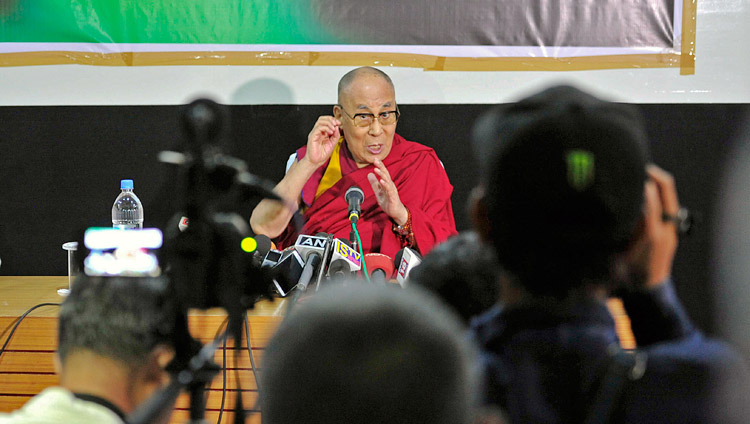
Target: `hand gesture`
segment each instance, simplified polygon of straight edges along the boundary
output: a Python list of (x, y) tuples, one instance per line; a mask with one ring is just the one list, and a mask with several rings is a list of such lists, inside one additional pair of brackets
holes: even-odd
[(375, 166), (374, 173), (369, 173), (367, 177), (376, 196), (376, 199), (381, 209), (399, 225), (405, 225), (408, 219), (408, 212), (406, 208), (400, 200), (397, 188), (384, 164), (378, 158), (372, 163)]
[(332, 116), (320, 116), (308, 136), (307, 145), (307, 152), (304, 158), (309, 160), (316, 168), (324, 164), (330, 157), (334, 149), (340, 138), (340, 128), (341, 122), (336, 119)]
[(650, 248), (649, 272), (647, 286), (653, 286), (664, 281), (671, 274), (672, 266), (678, 243), (678, 232), (674, 222), (663, 218), (665, 216), (676, 216), (680, 208), (674, 180), (671, 174), (654, 165), (648, 165), (647, 172), (650, 179), (646, 184), (645, 190), (646, 204), (645, 229)]

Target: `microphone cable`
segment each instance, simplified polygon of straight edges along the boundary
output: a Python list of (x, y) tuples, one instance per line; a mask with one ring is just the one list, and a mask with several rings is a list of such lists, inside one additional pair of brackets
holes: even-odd
[(256, 382), (257, 396), (255, 405), (253, 410), (259, 410), (259, 403), (261, 395), (261, 387), (257, 372), (257, 370), (251, 348), (251, 344), (249, 328), (249, 322), (248, 317), (246, 312), (244, 313), (245, 325), (245, 331), (247, 343), (249, 357), (251, 365), (252, 372)]
[(29, 309), (23, 314), (18, 318), (5, 341), (3, 345), (0, 349), (0, 356), (5, 352), (6, 348), (10, 342), (16, 330), (25, 317), (30, 313), (36, 309), (46, 306), (61, 306), (61, 303), (42, 303), (34, 306)]
[(361, 257), (362, 267), (364, 274), (366, 282), (370, 282), (370, 278), (367, 269), (364, 258), (364, 254), (363, 252), (362, 245), (359, 233), (357, 229), (356, 222), (351, 222), (352, 227), (357, 239), (357, 243), (358, 245)]

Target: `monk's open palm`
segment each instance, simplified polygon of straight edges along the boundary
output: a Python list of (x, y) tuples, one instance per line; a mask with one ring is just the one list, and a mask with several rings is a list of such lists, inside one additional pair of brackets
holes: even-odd
[(396, 185), (392, 180), (389, 173), (382, 162), (377, 159), (373, 163), (375, 166), (374, 173), (369, 173), (368, 178), (380, 208), (399, 225), (404, 225), (408, 217), (408, 212), (400, 199)]

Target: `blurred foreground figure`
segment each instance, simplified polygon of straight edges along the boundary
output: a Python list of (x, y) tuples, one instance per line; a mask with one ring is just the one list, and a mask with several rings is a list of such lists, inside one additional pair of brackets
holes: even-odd
[(500, 297), (500, 285), (501, 271), (493, 250), (482, 243), (475, 232), (463, 232), (437, 245), (409, 275), (410, 284), (421, 286), (435, 293), (456, 311), (467, 324), (473, 318), (496, 304)]
[[(717, 284), (714, 300), (718, 317), (716, 321), (723, 337), (727, 337), (746, 357), (750, 357), (750, 272), (750, 221), (748, 213), (750, 209), (750, 111), (745, 115), (743, 127), (738, 130), (731, 153), (717, 207), (717, 230), (714, 241), (715, 259), (710, 263), (715, 264), (714, 273)], [(727, 387), (725, 391), (730, 392), (735, 388)]]
[(70, 294), (63, 303), (59, 317), (59, 335), (56, 365), (59, 375), (59, 386), (48, 388), (27, 402), (24, 407), (8, 415), (0, 414), (0, 423), (68, 423), (95, 424), (124, 423), (125, 417), (170, 380), (164, 369), (175, 355), (169, 343), (174, 318), (165, 296), (166, 280), (153, 278), (129, 278), (115, 277), (97, 278), (82, 276), (76, 280)]
[(475, 351), (468, 341), (457, 318), (438, 301), (420, 290), (401, 290), (357, 284), (342, 288), (328, 288), (298, 306), (283, 322), (269, 344), (265, 354), (261, 405), (262, 417), (264, 424), (293, 424), (316, 423), (338, 424), (397, 423), (451, 424), (472, 423), (474, 419), (478, 384)]
[[(628, 106), (606, 102), (571, 87), (554, 87), (505, 107), (494, 109), (478, 122), (475, 132), (475, 148), (490, 161), (484, 163), (483, 193), (473, 208), (475, 227), (496, 249), (500, 264), (512, 277), (502, 285), (503, 306), (492, 309), (476, 321), (473, 330), (483, 352), (489, 383), (485, 401), (504, 407), (513, 423), (748, 423), (745, 409), (750, 403), (745, 387), (749, 375), (743, 359), (725, 344), (705, 338), (692, 324), (677, 300), (670, 277), (679, 231), (685, 225), (672, 176), (648, 162), (645, 131), (637, 112)], [(634, 354), (620, 350), (614, 323), (604, 302), (612, 292), (622, 297), (639, 348)], [(714, 396), (721, 382), (735, 388), (726, 396)]]

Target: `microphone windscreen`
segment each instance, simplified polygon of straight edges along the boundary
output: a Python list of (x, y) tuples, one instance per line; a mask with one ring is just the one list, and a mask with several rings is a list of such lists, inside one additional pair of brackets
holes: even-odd
[(265, 256), (270, 250), (274, 248), (273, 243), (270, 238), (262, 234), (254, 235), (254, 238), (257, 244), (256, 251), (260, 255)]
[(364, 255), (364, 259), (367, 270), (371, 276), (376, 270), (382, 270), (385, 274), (386, 279), (390, 279), (393, 275), (395, 268), (393, 259), (388, 256), (384, 254), (378, 253), (369, 253)]
[(355, 185), (356, 186), (352, 186), (346, 191), (345, 196), (345, 198), (348, 202), (352, 200), (357, 200), (361, 203), (364, 199), (364, 193), (362, 189)]
[(330, 277), (343, 276), (347, 275), (351, 273), (351, 268), (349, 264), (346, 260), (342, 259), (335, 259), (330, 263), (329, 268), (329, 273)]

